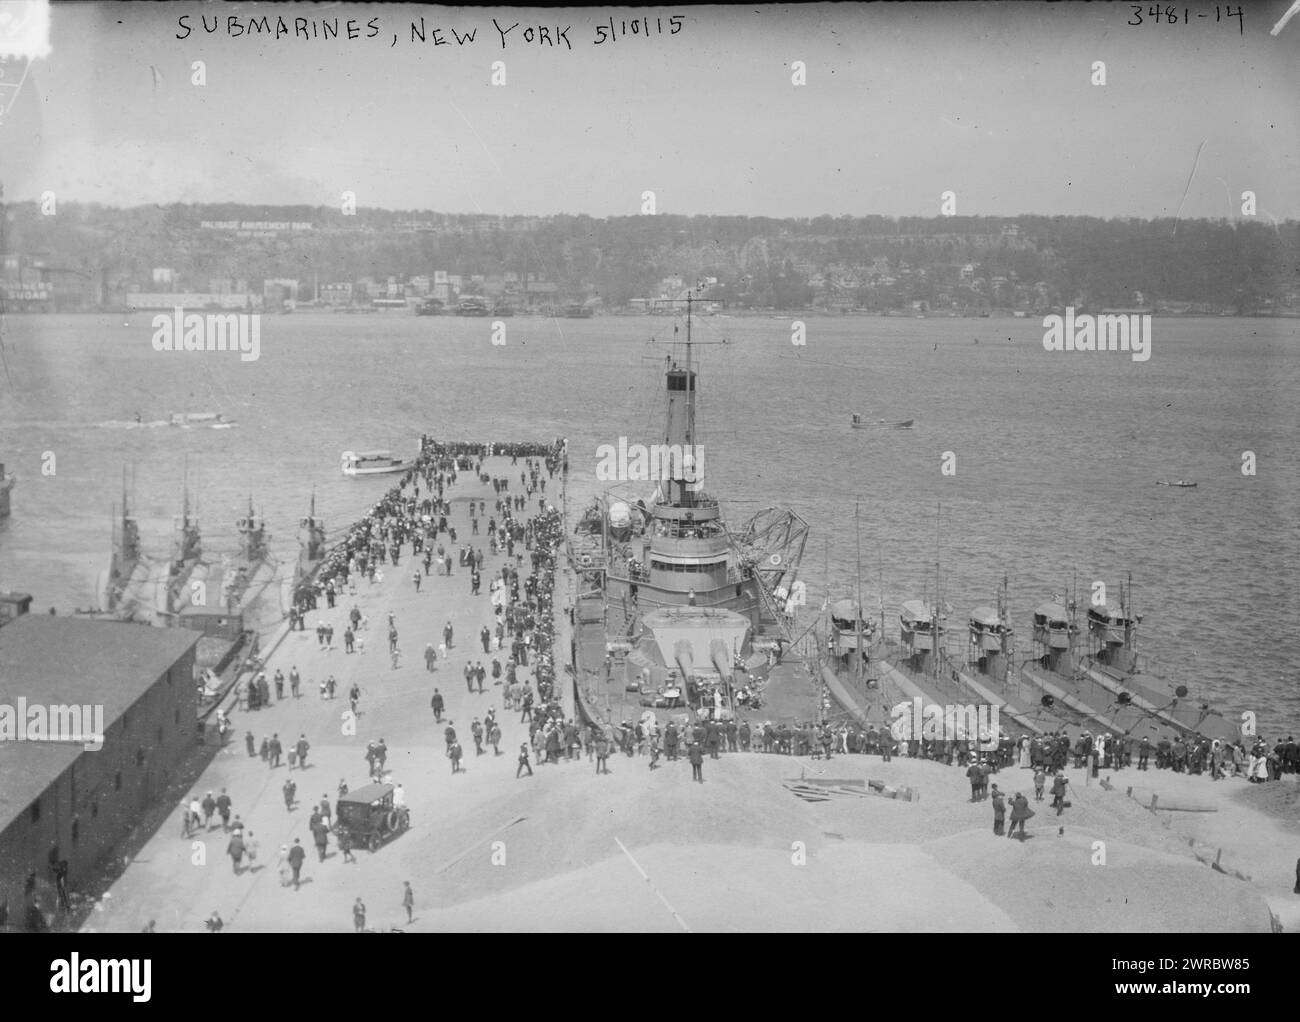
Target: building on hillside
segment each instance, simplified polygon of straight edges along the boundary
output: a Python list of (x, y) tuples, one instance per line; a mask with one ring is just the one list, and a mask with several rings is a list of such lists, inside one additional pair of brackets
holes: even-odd
[(353, 299), (353, 286), (351, 282), (335, 282), (320, 285), (320, 300), (323, 305), (336, 307), (352, 305)]
[(558, 300), (560, 287), (557, 283), (541, 279), (536, 275), (530, 273), (523, 286), (522, 299), (529, 306), (552, 304)]
[(286, 304), (292, 305), (298, 303), (299, 283), (296, 279), (274, 278), (263, 280), (263, 299), (264, 307), (269, 310), (275, 310)]

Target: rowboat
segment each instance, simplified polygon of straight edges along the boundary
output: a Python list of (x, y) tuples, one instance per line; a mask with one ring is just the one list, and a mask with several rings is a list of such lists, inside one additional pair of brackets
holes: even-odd
[(883, 420), (867, 421), (862, 419), (860, 415), (854, 414), (851, 420), (851, 424), (852, 428), (912, 428), (914, 419), (892, 421), (888, 420)]

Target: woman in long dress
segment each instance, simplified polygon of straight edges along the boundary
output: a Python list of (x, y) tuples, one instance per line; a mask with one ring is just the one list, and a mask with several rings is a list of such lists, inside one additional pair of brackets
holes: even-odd
[(1020, 742), (1019, 763), (1019, 767), (1023, 769), (1032, 769), (1030, 753), (1030, 740), (1028, 736), (1022, 736)]

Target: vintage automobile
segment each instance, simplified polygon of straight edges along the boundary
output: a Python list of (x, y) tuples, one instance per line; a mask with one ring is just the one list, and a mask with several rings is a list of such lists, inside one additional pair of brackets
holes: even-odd
[(347, 828), (354, 845), (364, 845), (373, 853), (392, 835), (405, 831), (410, 825), (409, 807), (394, 804), (394, 785), (385, 783), (372, 783), (341, 796), (337, 802), (337, 825)]

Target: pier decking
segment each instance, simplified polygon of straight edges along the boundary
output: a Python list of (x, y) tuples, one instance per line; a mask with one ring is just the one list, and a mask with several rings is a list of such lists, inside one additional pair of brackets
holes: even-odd
[[(495, 623), (487, 587), (507, 559), (504, 549), (493, 556), (484, 535), (472, 536), (467, 502), (485, 500), (491, 516), (497, 493), (464, 471), (445, 494), (453, 509), (447, 521), (457, 532), (457, 543), (438, 537), (451, 550), (468, 541), (485, 552), (480, 595), (470, 596), (469, 570), (454, 563), (451, 576), (428, 574), (406, 544), (397, 566), (381, 564), (374, 584), (359, 578), (334, 606), (307, 613), (305, 630), (288, 632), (287, 625), (266, 648), (265, 670), (269, 681), (278, 669), (286, 675), (285, 698), (257, 711), (237, 711), (232, 697), (224, 703), (234, 725), (231, 739), (193, 783), (174, 787), (170, 803), (142, 825), (126, 871), (111, 884), (110, 897), (84, 921), (88, 930), (137, 931), (153, 918), (159, 930), (199, 930), (213, 909), (238, 930), (305, 931), (346, 929), (352, 900), (359, 894), (371, 905), (399, 904), (402, 880), (409, 879), (418, 893), (430, 890), (438, 865), (461, 850), (440, 836), (439, 818), (492, 801), (503, 785), (515, 785), (516, 753), (529, 732), (518, 711), (504, 711), (501, 685), (489, 676), (494, 655), (504, 665), (510, 650), (484, 653), (478, 629)], [(312, 808), (325, 796), (333, 806), (341, 779), (355, 789), (367, 782), (366, 742), (383, 738), (388, 746), (387, 780), (403, 785), (413, 829), (373, 853), (356, 849), (357, 864), (344, 864), (331, 835), (327, 860), (319, 863), (307, 825)], [(252, 870), (234, 876), (221, 827), (182, 840), (180, 802), (225, 788), (259, 851)], [(244, 736), (251, 731), (256, 746), (275, 732), (287, 750), (304, 734), (311, 746), (306, 769), (271, 768), (258, 756), (248, 756)], [(281, 888), (277, 868), (279, 848), (297, 838), (309, 852), (302, 889)], [(470, 725), (494, 707), (503, 734), (499, 754), (475, 755)], [(562, 665), (568, 654), (568, 623), (561, 595), (566, 584), (561, 570), (556, 592), (556, 660)], [(462, 773), (452, 777), (442, 730), (450, 719), (465, 750)], [(426, 643), (440, 644), (446, 621), (454, 627), (453, 645), (430, 673), (422, 656)], [(345, 654), (341, 636), (354, 603), (364, 616), (356, 654)], [(463, 668), (479, 660), (490, 670), (482, 694), (466, 692)], [(489, 475), (518, 477), (523, 461), (512, 467), (510, 457), (491, 457), (483, 465)], [(390, 611), (398, 633), (399, 662), (394, 669), (386, 643)], [(444, 724), (435, 724), (429, 701), (436, 685), (445, 698)], [(320, 647), (314, 629), (321, 621), (334, 627), (333, 649)], [(571, 675), (560, 666), (557, 686), (572, 714)], [(288, 812), (280, 788), (288, 778), (297, 783), (296, 807)], [(354, 681), (361, 689), (358, 717), (351, 721), (347, 694)], [(319, 685), (332, 674), (337, 682), (335, 700), (322, 699)], [(302, 678), (300, 699), (292, 699), (287, 679), (296, 667)], [(560, 500), (559, 473), (547, 486), (547, 503)], [(521, 577), (530, 570), (526, 551), (518, 544)], [(519, 681), (533, 681), (533, 662), (518, 670)], [(535, 494), (522, 514), (526, 520), (539, 511)], [(378, 500), (391, 480), (371, 484)], [(417, 568), (424, 577), (418, 593), (411, 578)], [(484, 816), (484, 834), (497, 825)], [(532, 763), (536, 774), (555, 769)]]

